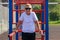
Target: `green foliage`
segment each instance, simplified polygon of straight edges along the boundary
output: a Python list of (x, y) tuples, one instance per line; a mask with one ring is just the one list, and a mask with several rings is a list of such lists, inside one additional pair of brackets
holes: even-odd
[[(60, 20), (60, 4), (56, 4), (58, 5), (49, 5), (49, 20), (52, 21), (56, 21)], [(41, 9), (41, 5), (35, 5), (33, 8), (33, 10), (40, 10)], [(42, 14), (37, 14), (38, 19), (40, 20), (41, 18), (40, 19), (41, 15)]]
[(50, 12), (52, 9), (55, 9), (53, 8), (57, 6), (55, 5), (50, 4), (48, 7), (50, 8), (48, 8)]
[(56, 12), (51, 12), (49, 13), (50, 21), (55, 21), (59, 20), (59, 14)]
[(60, 20), (56, 21), (49, 21), (49, 24), (60, 24)]
[(49, 0), (49, 2), (60, 2), (60, 0)]
[(49, 17), (50, 19), (49, 20), (53, 21), (60, 20), (60, 5), (59, 4), (57, 5), (50, 5), (51, 7), (49, 9)]
[(35, 5), (33, 8), (33, 10), (40, 10), (41, 9), (41, 5)]
[(56, 2), (58, 0), (49, 0), (49, 2)]

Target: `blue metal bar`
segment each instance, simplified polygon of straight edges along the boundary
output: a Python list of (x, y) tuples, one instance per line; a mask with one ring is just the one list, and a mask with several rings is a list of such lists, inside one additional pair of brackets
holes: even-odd
[(16, 34), (16, 40), (18, 40), (18, 31)]
[[(16, 11), (16, 24), (18, 21), (18, 11)], [(18, 33), (16, 33), (16, 40), (18, 40)], [(18, 5), (16, 5), (16, 10), (18, 10)]]
[(45, 3), (46, 13), (46, 24), (45, 31), (46, 29), (45, 36), (45, 40), (49, 40), (49, 31), (48, 20), (48, 0), (45, 0), (46, 5)]
[(12, 33), (12, 0), (9, 0), (9, 34)]
[[(12, 33), (12, 0), (9, 0), (9, 34)], [(9, 38), (9, 40), (10, 40), (10, 39)]]
[[(44, 23), (44, 11), (42, 11), (42, 23)], [(44, 30), (44, 24), (42, 24), (42, 30)], [(40, 5), (42, 6), (42, 10), (44, 10), (44, 5)]]

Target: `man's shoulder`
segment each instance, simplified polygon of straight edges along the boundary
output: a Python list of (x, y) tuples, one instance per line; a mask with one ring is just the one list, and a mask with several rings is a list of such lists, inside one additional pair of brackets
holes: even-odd
[(35, 12), (31, 12), (32, 15), (35, 15)]
[(30, 12), (34, 14), (36, 12)]
[(25, 15), (25, 12), (24, 12), (22, 13), (21, 14), (21, 15)]

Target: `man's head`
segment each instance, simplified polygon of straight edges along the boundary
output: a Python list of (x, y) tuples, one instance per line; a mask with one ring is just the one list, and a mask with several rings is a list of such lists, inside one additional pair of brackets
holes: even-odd
[(30, 14), (31, 10), (32, 12), (32, 8), (31, 4), (26, 4), (25, 6), (25, 10), (27, 14)]

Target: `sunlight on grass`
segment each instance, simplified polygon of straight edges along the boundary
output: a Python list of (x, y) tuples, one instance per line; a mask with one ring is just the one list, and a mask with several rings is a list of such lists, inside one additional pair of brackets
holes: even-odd
[(60, 24), (60, 20), (58, 21), (49, 21), (49, 24)]

